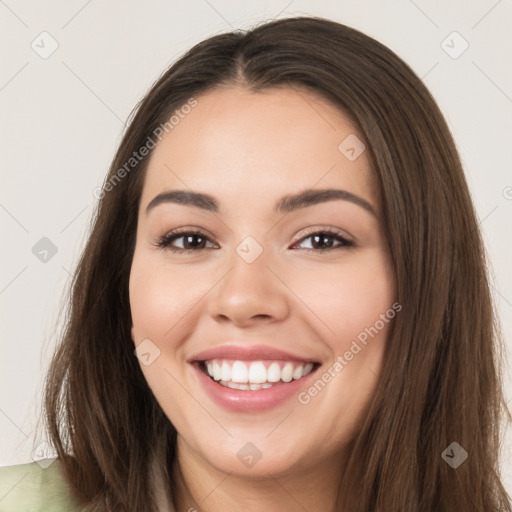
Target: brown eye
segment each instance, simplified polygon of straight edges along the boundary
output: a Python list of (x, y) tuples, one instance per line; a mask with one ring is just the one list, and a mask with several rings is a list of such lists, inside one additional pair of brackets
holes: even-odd
[[(183, 232), (177, 233), (173, 232), (166, 235), (159, 240), (157, 244), (158, 247), (168, 249), (174, 252), (192, 252), (211, 247), (207, 247), (207, 244), (212, 242), (202, 232)], [(182, 240), (178, 244), (182, 247), (173, 245), (176, 242)]]
[(354, 246), (355, 244), (338, 233), (328, 230), (320, 230), (312, 233), (302, 238), (298, 243), (299, 244), (310, 239), (310, 247), (305, 247), (305, 250), (319, 252)]

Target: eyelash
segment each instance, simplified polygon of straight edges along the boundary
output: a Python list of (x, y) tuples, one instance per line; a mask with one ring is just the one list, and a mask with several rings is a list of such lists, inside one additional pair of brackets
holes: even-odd
[[(200, 231), (196, 230), (175, 230), (159, 238), (155, 245), (160, 248), (169, 250), (174, 253), (185, 253), (197, 252), (207, 248), (191, 249), (187, 249), (172, 247), (171, 243), (180, 238), (187, 236), (198, 236), (207, 240), (210, 241), (206, 235)], [(337, 247), (333, 247), (325, 249), (302, 249), (308, 252), (328, 252), (333, 250), (354, 247), (355, 243), (347, 239), (334, 230), (327, 228), (320, 229), (316, 228), (307, 233), (293, 245), (296, 245), (315, 235), (327, 235), (328, 238), (333, 238), (340, 243)]]

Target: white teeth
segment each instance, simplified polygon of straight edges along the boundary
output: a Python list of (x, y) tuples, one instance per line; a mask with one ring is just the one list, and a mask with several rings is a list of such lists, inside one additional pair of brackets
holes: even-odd
[(282, 379), (281, 378), (281, 372), (279, 364), (277, 362), (273, 362), (269, 367), (267, 371), (267, 378), (268, 382), (273, 383), (277, 382)]
[(251, 390), (267, 389), (276, 383), (281, 382), (287, 383), (302, 378), (311, 372), (313, 368), (313, 363), (304, 364), (288, 362), (284, 364), (274, 360), (267, 368), (262, 361), (247, 362), (215, 359), (211, 360), (205, 362), (207, 373), (216, 381), (223, 385), (234, 389)]
[(267, 372), (265, 367), (262, 362), (255, 362), (250, 365), (249, 372), (249, 382), (252, 384), (259, 384), (263, 383), (267, 381)]
[(219, 361), (214, 360), (213, 363), (213, 372), (208, 374), (214, 378), (214, 380), (220, 380), (222, 375), (221, 368), (218, 362)]
[(221, 383), (226, 386), (233, 389), (245, 389), (246, 386), (242, 385), (244, 384), (240, 384), (233, 382), (224, 382), (222, 381)]
[(296, 380), (302, 377), (303, 373), (303, 366), (297, 366), (293, 371), (292, 376), (293, 380)]
[(281, 376), (282, 380), (286, 383), (290, 382), (292, 380), (293, 372), (293, 365), (290, 363), (286, 363), (281, 372)]
[[(231, 378), (232, 382), (241, 383), (248, 383), (249, 379), (247, 368), (243, 362), (239, 361), (235, 361), (231, 369)], [(223, 380), (229, 380), (224, 378), (223, 378)]]
[(222, 364), (221, 369), (221, 380), (226, 381), (230, 381), (231, 379), (231, 367), (225, 360)]
[(272, 387), (272, 384), (267, 382), (259, 384), (247, 384), (232, 382), (226, 382), (220, 379), (219, 384), (233, 389), (246, 390), (255, 390), (266, 389)]

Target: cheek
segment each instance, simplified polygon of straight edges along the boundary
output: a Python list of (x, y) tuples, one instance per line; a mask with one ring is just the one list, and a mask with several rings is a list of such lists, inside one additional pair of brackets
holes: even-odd
[(146, 270), (140, 270), (134, 265), (130, 281), (130, 304), (134, 329), (138, 336), (149, 337), (149, 338), (156, 337), (161, 338), (161, 334), (165, 326), (166, 318), (169, 319), (169, 311), (179, 306), (178, 303), (173, 303), (173, 297), (168, 295), (161, 281), (157, 278), (155, 274)]
[(180, 421), (181, 414), (176, 417), (177, 411), (184, 410), (183, 398), (183, 390), (178, 383), (184, 379), (179, 373), (175, 358), (179, 348), (177, 342), (173, 342), (174, 326), (178, 323), (179, 329), (184, 329), (184, 322), (177, 323), (186, 316), (197, 292), (187, 286), (182, 273), (163, 268), (144, 254), (135, 252), (132, 265), (129, 284), (129, 295), (132, 320), (132, 338), (136, 346), (148, 338), (159, 348), (160, 352), (151, 364), (140, 364), (142, 372), (156, 399), (164, 411), (173, 411), (172, 421)]
[(185, 317), (204, 292), (200, 286), (195, 285), (187, 273), (174, 270), (155, 265), (141, 257), (135, 257), (132, 265), (129, 289), (130, 303), (135, 341), (139, 341), (138, 338), (145, 337), (163, 340), (168, 338), (168, 333), (179, 320)]
[[(307, 407), (316, 408), (330, 432), (339, 432), (338, 440), (347, 439), (355, 433), (374, 392), (382, 362), (389, 330), (396, 312), (393, 306), (395, 299), (394, 278), (384, 254), (377, 252), (364, 255), (345, 264), (335, 265), (316, 270), (312, 275), (302, 274), (308, 280), (301, 285), (304, 300), (321, 322), (317, 322), (323, 341), (332, 350), (332, 359), (318, 376), (317, 380), (299, 396), (299, 402)], [(311, 421), (316, 421), (311, 414)]]
[(337, 352), (364, 330), (374, 325), (391, 307), (394, 301), (393, 277), (383, 255), (379, 253), (368, 253), (343, 264), (311, 267), (311, 272), (306, 269), (297, 274), (295, 290), (299, 296), (304, 297), (304, 301), (313, 313), (322, 323), (321, 332), (325, 333), (325, 338)]

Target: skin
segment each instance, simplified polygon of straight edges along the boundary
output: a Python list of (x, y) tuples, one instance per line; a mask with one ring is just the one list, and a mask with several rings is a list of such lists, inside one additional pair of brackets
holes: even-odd
[[(178, 455), (174, 473), (179, 491), (178, 512), (194, 507), (202, 512), (240, 509), (254, 511), (334, 510), (336, 492), (350, 446), (374, 392), (391, 323), (387, 323), (307, 405), (301, 404), (295, 396), (272, 410), (249, 413), (227, 411), (214, 403), (204, 391), (188, 359), (201, 351), (233, 341), (242, 346), (265, 344), (318, 361), (322, 365), (317, 372), (320, 377), (339, 355), (343, 355), (360, 332), (373, 325), (394, 303), (394, 280), (388, 248), (379, 217), (379, 208), (366, 151), (351, 162), (338, 149), (340, 142), (358, 130), (340, 110), (313, 93), (294, 89), (275, 89), (252, 93), (242, 88), (226, 88), (199, 96), (197, 106), (159, 142), (150, 159), (141, 197), (135, 250), (130, 277), (130, 301), (133, 321), (132, 336), (136, 346), (148, 337), (161, 352), (151, 365), (140, 366), (160, 406), (178, 431)], [(273, 213), (274, 203), (282, 196), (311, 189), (344, 189), (370, 202), (377, 215), (347, 200), (328, 201), (284, 215)], [(220, 204), (219, 214), (180, 204), (164, 203), (146, 213), (146, 207), (156, 195), (174, 189), (199, 191), (214, 196)], [(173, 253), (154, 244), (172, 229), (199, 227), (208, 239), (206, 247), (195, 252)], [(332, 249), (319, 250), (310, 234), (330, 227), (356, 244), (347, 248), (331, 237)], [(264, 252), (249, 265), (235, 250), (246, 236), (255, 237)], [(246, 467), (236, 456), (247, 441), (253, 443), (263, 455), (253, 467)], [(172, 245), (180, 249), (187, 240), (176, 238)]]

